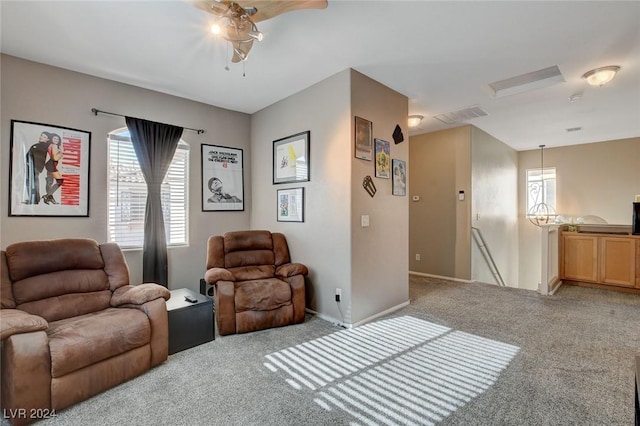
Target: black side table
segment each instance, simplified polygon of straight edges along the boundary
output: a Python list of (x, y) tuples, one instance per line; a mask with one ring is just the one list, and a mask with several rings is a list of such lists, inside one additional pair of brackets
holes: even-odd
[[(169, 355), (181, 351), (211, 341), (215, 339), (214, 322), (214, 309), (212, 300), (189, 289), (184, 288), (171, 291), (171, 298), (167, 301), (167, 305), (169, 329)], [(194, 303), (190, 302), (185, 299), (185, 295), (197, 301)]]

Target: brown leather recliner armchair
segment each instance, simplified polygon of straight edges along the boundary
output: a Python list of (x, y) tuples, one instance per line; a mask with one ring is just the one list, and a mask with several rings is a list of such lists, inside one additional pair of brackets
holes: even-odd
[(12, 417), (13, 424), (22, 424), (62, 409), (139, 375), (166, 360), (168, 356), (168, 317), (165, 303), (171, 296), (166, 288), (156, 284), (129, 285), (129, 271), (122, 252), (116, 244), (99, 244), (93, 240), (76, 238), (15, 243), (1, 252), (0, 336), (2, 345), (0, 354), (2, 362), (0, 404), (5, 416)]
[(221, 236), (211, 236), (208, 241), (205, 281), (209, 284), (215, 285), (215, 309), (218, 332), (222, 335), (247, 332), (305, 322), (305, 287), (304, 278), (308, 273), (307, 267), (299, 263), (291, 263), (288, 246), (284, 234), (262, 230), (228, 232)]

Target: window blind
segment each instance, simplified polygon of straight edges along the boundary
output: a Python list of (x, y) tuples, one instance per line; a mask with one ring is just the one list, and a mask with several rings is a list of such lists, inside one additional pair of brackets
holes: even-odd
[[(108, 184), (108, 219), (109, 241), (118, 243), (122, 248), (139, 248), (143, 246), (145, 209), (147, 192), (147, 187), (127, 130), (109, 134), (108, 143), (109, 171)], [(180, 140), (166, 176), (161, 187), (161, 196), (166, 236), (168, 245), (183, 245), (188, 243), (188, 179), (189, 145)]]

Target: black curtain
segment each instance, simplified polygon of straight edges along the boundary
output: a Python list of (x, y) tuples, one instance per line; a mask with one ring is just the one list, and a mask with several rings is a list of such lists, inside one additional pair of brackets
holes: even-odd
[(143, 282), (155, 282), (168, 288), (168, 270), (166, 238), (161, 199), (161, 185), (168, 170), (181, 137), (184, 128), (130, 117), (126, 117), (126, 124), (131, 136), (132, 144), (146, 182), (148, 191), (145, 214), (143, 256)]

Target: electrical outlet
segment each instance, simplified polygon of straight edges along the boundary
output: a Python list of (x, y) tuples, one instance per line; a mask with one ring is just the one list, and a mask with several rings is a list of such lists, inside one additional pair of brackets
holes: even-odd
[(420, 254), (416, 254), (415, 256), (415, 260), (418, 261), (422, 260), (421, 259), (421, 255)]
[(336, 288), (335, 293), (335, 300), (336, 302), (340, 302), (341, 300), (341, 290), (340, 288)]

